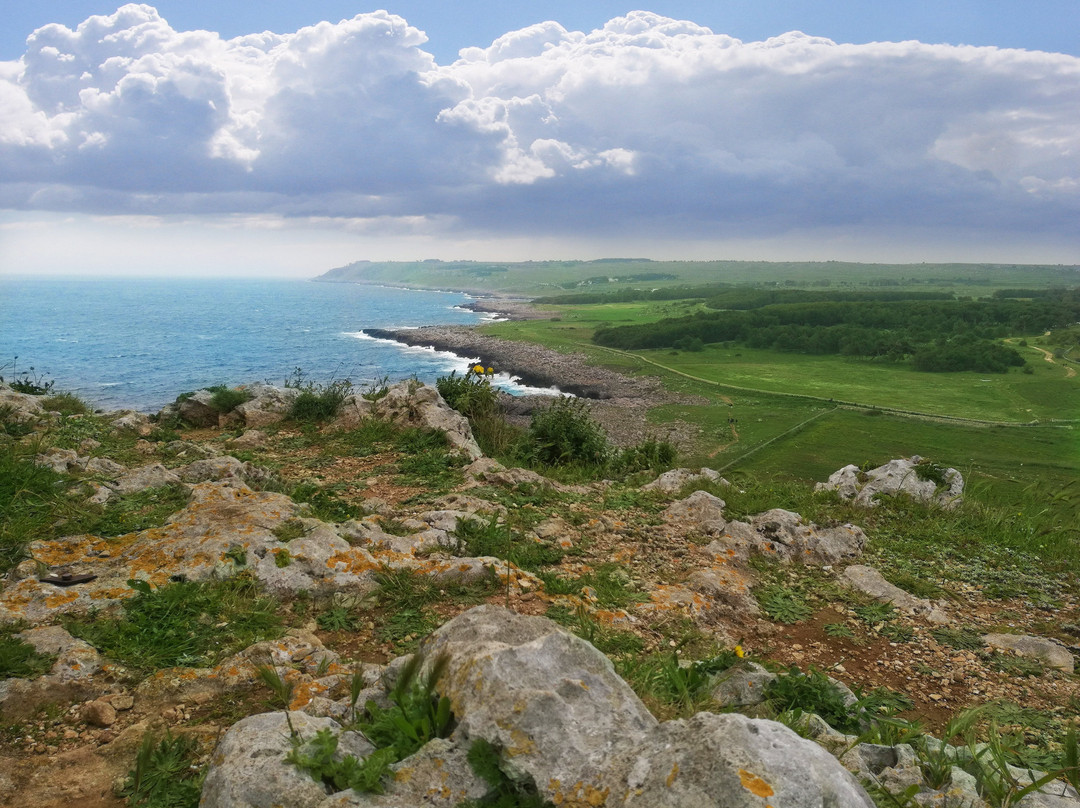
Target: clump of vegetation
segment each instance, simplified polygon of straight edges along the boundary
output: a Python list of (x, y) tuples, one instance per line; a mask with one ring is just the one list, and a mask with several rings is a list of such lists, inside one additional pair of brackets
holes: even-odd
[(322, 521), (338, 523), (361, 517), (362, 513), (360, 508), (339, 498), (336, 493), (340, 488), (336, 486), (332, 486), (324, 488), (313, 482), (305, 482), (295, 487), (291, 493), (291, 497), (295, 502), (309, 504), (311, 516)]
[(151, 671), (174, 666), (211, 666), (226, 656), (256, 642), (276, 637), (280, 632), (280, 619), (276, 616), (277, 602), (262, 595), (257, 581), (246, 572), (221, 581), (169, 583), (155, 589), (146, 581), (132, 580), (127, 583), (137, 593), (122, 603), (123, 615), (115, 618), (67, 619), (64, 624), (70, 633), (92, 644), (108, 657), (136, 670)]
[[(12, 362), (0, 366), (0, 370), (6, 370), (10, 363), (12, 379), (6, 382), (15, 392), (32, 395), (48, 395), (55, 385), (55, 380), (47, 380), (35, 372), (35, 368), (31, 366), (28, 370), (17, 372), (17, 364), (18, 356), (14, 356)], [(4, 377), (0, 375), (0, 383), (5, 383)]]
[(151, 488), (112, 498), (100, 510), (88, 509), (72, 519), (72, 523), (68, 528), (105, 537), (121, 535), (163, 525), (168, 517), (185, 507), (189, 499), (189, 491), (183, 484), (171, 484), (164, 486)]
[(588, 406), (584, 400), (560, 395), (549, 407), (534, 414), (528, 432), (530, 444), (528, 451), (534, 460), (553, 466), (575, 464), (602, 466), (608, 460), (611, 450), (604, 430), (591, 416)]
[(62, 416), (79, 415), (90, 413), (90, 406), (79, 397), (71, 393), (62, 392), (46, 396), (41, 402), (44, 410), (50, 412), (59, 412)]
[(4, 574), (28, 557), (27, 548), (31, 541), (53, 535), (57, 517), (71, 513), (71, 505), (65, 497), (67, 482), (63, 477), (50, 469), (36, 464), (33, 460), (34, 448), (17, 444), (0, 448), (0, 511), (4, 516), (0, 521), (0, 574)]
[[(328, 729), (320, 731), (311, 739), (303, 743), (293, 731), (294, 745), (286, 759), (318, 781), (338, 791), (351, 788), (359, 792), (383, 793), (383, 779), (388, 773), (391, 765), (413, 754), (432, 739), (447, 737), (453, 729), (453, 718), (448, 697), (438, 695), (436, 686), (449, 664), (449, 655), (441, 654), (433, 660), (426, 674), (422, 673), (426, 661), (423, 655), (417, 653), (402, 668), (394, 686), (388, 695), (391, 706), (385, 709), (369, 700), (364, 706), (364, 713), (356, 723), (356, 727), (377, 749), (361, 761), (353, 755), (337, 755), (338, 737)], [(354, 679), (353, 704), (360, 694)]]
[(206, 388), (212, 395), (209, 403), (211, 407), (221, 413), (229, 412), (252, 398), (250, 391), (240, 388), (230, 388), (224, 385), (217, 385)]
[(198, 808), (205, 772), (195, 765), (198, 751), (196, 743), (193, 739), (185, 737), (174, 737), (167, 731), (160, 741), (150, 731), (145, 735), (136, 758), (135, 768), (129, 773), (121, 791), (131, 808)]
[(300, 392), (294, 401), (290, 410), (289, 417), (296, 421), (314, 423), (329, 420), (338, 414), (346, 398), (353, 394), (353, 385), (350, 379), (337, 379), (321, 384), (306, 379), (301, 368), (296, 368), (292, 376), (285, 381), (285, 387), (298, 389)]
[(468, 518), (459, 519), (451, 536), (453, 543), (449, 549), (457, 556), (493, 556), (507, 560), (522, 569), (534, 571), (542, 567), (558, 563), (566, 553), (562, 549), (550, 543), (524, 539), (516, 535), (509, 525), (500, 523), (498, 517), (493, 515), (487, 520)]

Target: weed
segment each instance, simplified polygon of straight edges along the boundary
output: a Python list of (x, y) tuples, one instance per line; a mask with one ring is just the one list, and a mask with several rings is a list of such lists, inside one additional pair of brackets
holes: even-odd
[(337, 756), (339, 738), (328, 727), (316, 732), (315, 736), (302, 744), (298, 743), (286, 756), (286, 760), (308, 774), (315, 780), (338, 792), (351, 788), (357, 792), (383, 794), (382, 780), (390, 771), (389, 767), (397, 761), (394, 749), (390, 748), (376, 750), (360, 760), (353, 755)]
[(1043, 665), (1037, 659), (994, 651), (988, 655), (986, 661), (993, 669), (1017, 678), (1023, 678), (1042, 675), (1044, 671)]
[(70, 514), (71, 506), (64, 496), (67, 486), (65, 478), (50, 469), (38, 465), (32, 461), (37, 447), (14, 445), (0, 447), (0, 511), (4, 516), (0, 521), (0, 574), (3, 574), (28, 557), (27, 548), (31, 541), (54, 535), (57, 516)]
[(915, 465), (914, 470), (916, 475), (920, 480), (934, 482), (938, 488), (946, 487), (948, 483), (947, 475), (948, 469), (944, 466), (926, 459), (922, 459)]
[(195, 765), (197, 754), (196, 743), (190, 738), (174, 737), (167, 731), (159, 742), (151, 732), (145, 734), (136, 759), (135, 768), (129, 774), (121, 792), (127, 799), (130, 806), (149, 808), (198, 808), (204, 774)]
[(853, 610), (860, 619), (870, 625), (875, 625), (894, 620), (898, 616), (896, 611), (890, 603), (881, 603), (875, 602), (864, 606), (854, 608)]
[(399, 433), (395, 442), (402, 456), (397, 462), (397, 470), (407, 483), (421, 484), (430, 489), (447, 489), (461, 482), (461, 469), (467, 461), (464, 456), (456, 452), (450, 452), (444, 431), (421, 429), (405, 429)]
[(843, 638), (854, 639), (856, 635), (852, 629), (845, 623), (828, 623), (823, 626), (824, 633), (828, 636), (836, 638)]
[(30, 434), (34, 431), (32, 423), (20, 420), (17, 415), (17, 411), (13, 405), (8, 404), (0, 405), (0, 432), (14, 438), (20, 438)]
[(795, 666), (765, 686), (764, 693), (767, 702), (777, 713), (796, 708), (815, 713), (837, 730), (849, 733), (861, 730), (862, 716), (861, 711), (852, 709), (847, 705), (843, 694), (825, 674), (813, 668), (804, 674)]
[(247, 562), (247, 552), (244, 546), (240, 544), (234, 544), (229, 547), (225, 554), (225, 558), (231, 560), (238, 566), (246, 566)]
[(523, 539), (515, 535), (508, 525), (499, 524), (498, 517), (494, 515), (487, 521), (476, 518), (460, 518), (451, 536), (452, 543), (449, 548), (455, 555), (468, 556), (493, 556), (507, 560), (524, 570), (536, 570), (540, 567), (558, 563), (566, 553), (551, 543)]
[(565, 578), (555, 573), (542, 571), (537, 573), (544, 583), (545, 591), (553, 595), (581, 595), (586, 588), (598, 606), (605, 608), (621, 608), (640, 602), (646, 598), (642, 593), (634, 591), (632, 580), (623, 566), (613, 563), (605, 563), (598, 566), (593, 570), (574, 579)]
[(397, 760), (404, 759), (418, 750), (431, 739), (447, 737), (454, 726), (448, 697), (437, 695), (436, 684), (445, 672), (450, 662), (449, 656), (444, 653), (435, 657), (426, 674), (421, 673), (426, 661), (422, 654), (414, 654), (402, 668), (392, 690), (388, 695), (393, 706), (385, 709), (368, 700), (365, 705), (365, 714), (358, 723), (360, 731), (379, 749), (393, 748)]
[(478, 374), (471, 368), (461, 377), (453, 370), (449, 376), (439, 378), (436, 383), (436, 388), (448, 405), (470, 419), (486, 417), (499, 414), (498, 391), (484, 374)]
[(316, 621), (319, 628), (325, 631), (333, 631), (354, 630), (359, 627), (360, 621), (351, 611), (341, 606), (334, 606), (318, 615)]
[(314, 423), (328, 420), (336, 416), (345, 400), (353, 391), (351, 380), (333, 380), (324, 385), (302, 380), (302, 372), (298, 369), (293, 379), (285, 381), (286, 387), (294, 387), (300, 390), (290, 409), (289, 417), (296, 421)]
[(881, 636), (892, 642), (899, 643), (904, 643), (909, 642), (914, 639), (915, 635), (914, 629), (903, 624), (890, 622), (884, 625), (880, 630)]
[(301, 520), (296, 518), (286, 520), (278, 524), (271, 531), (272, 535), (279, 541), (287, 543), (288, 542), (303, 537), (308, 532)]
[(545, 612), (548, 618), (568, 628), (578, 636), (584, 639), (603, 653), (612, 656), (638, 655), (644, 649), (644, 640), (631, 632), (621, 631), (603, 626), (593, 619), (583, 606), (572, 611), (563, 606), (552, 606)]
[(190, 496), (187, 487), (181, 484), (170, 484), (165, 486), (150, 488), (113, 498), (97, 513), (88, 509), (80, 517), (73, 519), (70, 528), (104, 537), (116, 536), (162, 526), (169, 516), (186, 507)]
[(289, 551), (284, 548), (274, 549), (273, 552), (275, 566), (279, 568), (286, 568), (290, 566), (292, 562), (292, 557)]
[(257, 582), (245, 572), (223, 581), (170, 583), (153, 590), (146, 581), (132, 580), (127, 583), (137, 593), (123, 602), (123, 617), (107, 619), (67, 619), (64, 625), (71, 633), (89, 642), (109, 657), (132, 668), (145, 671), (177, 666), (209, 666), (228, 655), (255, 642), (276, 637), (280, 630), (280, 621), (275, 614), (277, 603), (260, 595)]
[(812, 614), (812, 609), (801, 594), (793, 590), (777, 585), (771, 585), (766, 587), (757, 594), (758, 603), (770, 618), (776, 621), (791, 624), (800, 622)]

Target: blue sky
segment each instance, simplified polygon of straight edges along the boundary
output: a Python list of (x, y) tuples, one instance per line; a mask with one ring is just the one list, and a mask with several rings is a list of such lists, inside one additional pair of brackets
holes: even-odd
[(481, 3), (410, 0), (386, 4), (387, 15), (345, 2), (169, 2), (126, 7), (47, 1), (5, 4), (0, 43), (0, 272), (310, 275), (355, 259), (473, 258), (514, 260), (635, 254), (656, 257), (1080, 263), (1080, 4), (1074, 0), (927, 2), (580, 2)]

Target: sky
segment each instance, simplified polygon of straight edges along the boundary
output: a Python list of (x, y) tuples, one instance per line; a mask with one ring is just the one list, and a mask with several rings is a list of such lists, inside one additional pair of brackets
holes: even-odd
[(0, 4), (0, 274), (310, 276), (354, 260), (478, 259), (527, 260), (637, 256), (661, 259), (728, 259), (1080, 263), (1080, 3), (1075, 0), (753, 2), (500, 2), (404, 0), (377, 8), (330, 0), (252, 2), (185, 0), (121, 6), (81, 0)]

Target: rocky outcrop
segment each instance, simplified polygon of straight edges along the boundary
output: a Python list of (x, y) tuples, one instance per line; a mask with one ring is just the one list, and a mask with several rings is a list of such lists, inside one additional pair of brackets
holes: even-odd
[(825, 483), (817, 483), (815, 490), (835, 490), (840, 497), (866, 507), (874, 507), (877, 497), (884, 495), (892, 496), (905, 495), (917, 501), (939, 505), (944, 508), (955, 508), (961, 503), (964, 483), (962, 476), (955, 468), (947, 468), (931, 463), (916, 455), (910, 458), (894, 459), (883, 465), (865, 472), (854, 465), (845, 466), (832, 474)]
[(781, 509), (773, 509), (753, 517), (750, 523), (735, 521), (728, 522), (717, 539), (709, 544), (706, 549), (719, 556), (745, 560), (750, 554), (758, 554), (785, 562), (794, 562), (821, 565), (828, 565), (858, 557), (866, 546), (867, 537), (860, 527), (848, 524), (831, 527), (823, 527), (813, 523), (807, 524), (799, 514)]
[[(233, 808), (282, 804), (320, 807), (433, 805), (450, 807), (467, 798), (482, 796), (487, 788), (468, 770), (464, 755), (476, 740), (483, 739), (497, 749), (499, 770), (518, 785), (533, 784), (541, 797), (563, 807), (638, 806), (715, 806), (721, 793), (726, 805), (758, 808), (765, 803), (799, 806), (873, 806), (867, 795), (833, 756), (782, 725), (739, 715), (699, 714), (687, 720), (658, 723), (615, 672), (610, 661), (588, 643), (545, 619), (516, 615), (498, 607), (480, 606), (450, 621), (424, 641), (422, 648), (428, 660), (445, 651), (450, 664), (436, 687), (450, 701), (456, 724), (450, 738), (434, 741), (395, 766), (384, 795), (335, 793), (301, 774), (287, 763), (288, 731), (283, 712), (250, 718), (229, 729), (214, 755), (203, 792), (202, 808)], [(331, 719), (314, 720), (295, 712), (290, 715), (304, 739), (325, 728), (355, 748), (357, 758), (366, 752)]]
[(385, 395), (373, 401), (362, 396), (353, 395), (346, 398), (335, 423), (339, 428), (352, 429), (366, 418), (381, 418), (403, 427), (418, 427), (443, 431), (452, 446), (473, 460), (480, 458), (482, 453), (473, 436), (467, 419), (448, 405), (435, 388), (412, 381), (405, 381), (389, 387)]
[(652, 482), (642, 486), (642, 490), (659, 492), (665, 494), (675, 494), (691, 484), (698, 484), (709, 483), (727, 486), (729, 482), (712, 469), (702, 467), (697, 473), (688, 468), (678, 468), (663, 473)]

